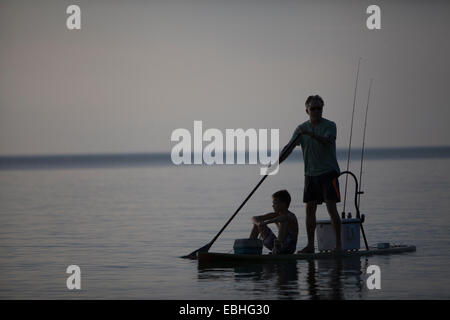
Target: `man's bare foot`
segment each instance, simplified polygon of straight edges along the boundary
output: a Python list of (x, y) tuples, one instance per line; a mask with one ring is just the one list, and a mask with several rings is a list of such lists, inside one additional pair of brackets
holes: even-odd
[(313, 253), (315, 252), (315, 248), (310, 246), (306, 246), (306, 247), (299, 251), (297, 252), (300, 253)]

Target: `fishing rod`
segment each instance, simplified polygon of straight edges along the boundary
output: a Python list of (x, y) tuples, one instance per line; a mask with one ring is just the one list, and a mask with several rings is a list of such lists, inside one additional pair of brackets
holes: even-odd
[(363, 192), (361, 191), (362, 185), (362, 172), (364, 155), (365, 145), (365, 140), (367, 121), (367, 117), (369, 105), (369, 103), (373, 79), (371, 79), (370, 82), (368, 94), (367, 101), (365, 116), (364, 128), (363, 135), (363, 139), (361, 155), (360, 174), (359, 179), (359, 183), (358, 202), (358, 208), (360, 204), (360, 196)]
[[(182, 258), (193, 259), (197, 259), (197, 252), (208, 252), (210, 248), (220, 235), (250, 198), (263, 182), (267, 178), (269, 174), (265, 174), (262, 178), (238, 208), (221, 229), (211, 241), (202, 247), (196, 250), (185, 256), (180, 257)], [(298, 133), (282, 151), (276, 164), (279, 165), (281, 161), (285, 160), (284, 155), (288, 154), (295, 145), (301, 133)]]
[[(347, 162), (347, 166), (346, 171), (349, 171), (349, 165), (351, 148), (352, 134), (353, 124), (354, 114), (356, 102), (356, 98), (358, 81), (360, 66), (361, 61), (361, 57), (360, 56), (358, 63), (355, 86), (354, 95), (353, 106), (351, 123), (351, 127), (349, 140), (349, 144)], [(344, 200), (342, 215), (342, 218), (345, 218), (345, 214), (346, 200), (347, 193), (348, 175), (346, 175), (345, 185)]]
[(347, 170), (340, 174), (346, 174), (345, 192), (344, 201), (344, 205), (342, 214), (342, 218), (345, 219), (345, 209), (347, 189), (348, 175), (350, 175), (354, 178), (355, 182), (355, 197), (356, 217), (359, 221), (360, 228), (362, 233), (366, 250), (370, 250), (369, 249), (363, 225), (364, 219), (365, 221), (364, 215), (361, 215), (359, 209), (360, 200), (360, 196), (363, 192), (361, 190), (361, 186), (362, 168), (364, 148), (365, 133), (367, 121), (367, 113), (369, 102), (370, 92), (372, 84), (372, 78), (370, 84), (368, 97), (366, 110), (364, 130), (363, 141), (362, 154), (361, 158), (360, 179), (359, 189), (358, 186), (358, 182), (355, 175), (349, 171), (349, 165), (351, 149), (352, 134), (354, 115), (356, 100), (357, 89), (361, 58), (360, 56), (358, 63), (354, 95), (354, 96), (351, 125), (348, 154), (347, 161)]

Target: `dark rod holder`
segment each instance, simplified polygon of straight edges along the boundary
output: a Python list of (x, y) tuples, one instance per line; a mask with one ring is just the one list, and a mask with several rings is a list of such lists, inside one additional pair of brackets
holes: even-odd
[(344, 171), (340, 173), (339, 177), (344, 174), (348, 174), (348, 175), (352, 176), (355, 182), (355, 197), (354, 202), (356, 210), (356, 216), (360, 221), (360, 226), (364, 241), (366, 249), (367, 250), (369, 250), (363, 226), (362, 224), (364, 219), (361, 219), (360, 210), (359, 211), (358, 200), (358, 195), (363, 193), (362, 191), (358, 191), (358, 182), (356, 177), (352, 172), (348, 171)]

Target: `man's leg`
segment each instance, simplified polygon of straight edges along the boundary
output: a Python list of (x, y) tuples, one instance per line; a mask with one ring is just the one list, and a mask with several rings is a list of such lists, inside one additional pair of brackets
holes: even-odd
[(306, 228), (308, 240), (307, 246), (300, 251), (300, 252), (305, 253), (314, 253), (314, 242), (316, 223), (316, 214), (317, 204), (315, 200), (313, 200), (306, 203)]
[(327, 210), (330, 216), (333, 227), (335, 234), (335, 244), (336, 242), (335, 250), (342, 250), (341, 239), (341, 222), (338, 211), (337, 212), (336, 202), (334, 201), (326, 201)]

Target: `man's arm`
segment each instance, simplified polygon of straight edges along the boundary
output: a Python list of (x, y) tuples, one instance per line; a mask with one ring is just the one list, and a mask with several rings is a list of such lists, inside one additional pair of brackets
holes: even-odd
[(311, 136), (310, 137), (314, 139), (315, 139), (321, 143), (324, 144), (332, 144), (337, 139), (333, 136), (329, 135), (324, 137), (324, 136), (315, 135), (312, 131), (310, 131), (304, 134)]
[(290, 147), (289, 148), (289, 144), (282, 149), (279, 160), (280, 165), (292, 152), (295, 147), (295, 145), (293, 145)]
[(292, 152), (298, 144), (299, 139), (301, 135), (305, 131), (300, 127), (298, 127), (294, 132), (294, 133), (291, 139), (287, 145), (283, 148), (280, 154), (279, 163), (281, 164), (284, 160), (288, 158), (288, 157)]
[(304, 132), (304, 134), (308, 135), (312, 138), (318, 141), (323, 144), (327, 145), (335, 143), (337, 132), (335, 123), (331, 123), (327, 128), (327, 129), (324, 136), (315, 135), (313, 131)]

